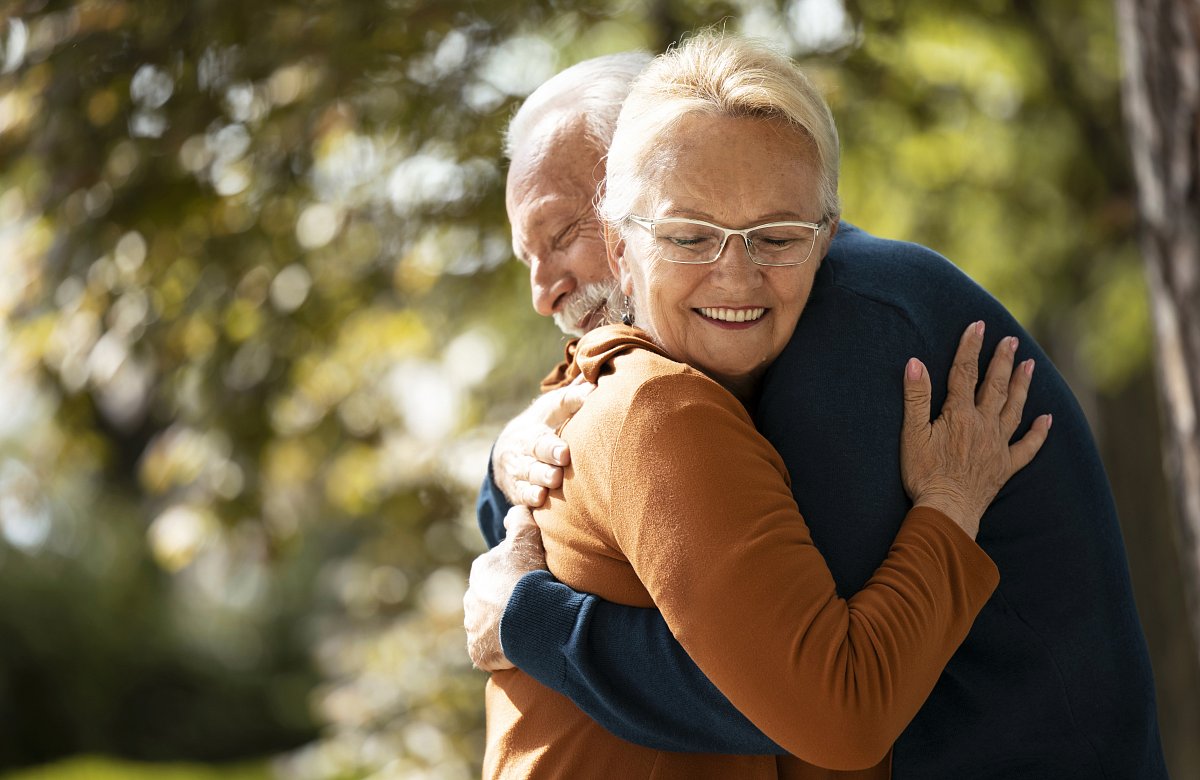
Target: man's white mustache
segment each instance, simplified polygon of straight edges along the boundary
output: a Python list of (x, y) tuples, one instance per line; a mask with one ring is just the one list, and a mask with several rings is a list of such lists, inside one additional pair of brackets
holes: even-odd
[(607, 280), (588, 285), (572, 293), (564, 305), (553, 314), (554, 323), (565, 333), (576, 336), (583, 336), (584, 330), (578, 326), (581, 320), (608, 302), (616, 286), (615, 280)]

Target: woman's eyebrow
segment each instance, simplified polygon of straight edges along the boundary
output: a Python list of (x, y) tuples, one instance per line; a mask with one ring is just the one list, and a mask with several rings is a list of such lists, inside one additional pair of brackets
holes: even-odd
[[(667, 209), (659, 218), (684, 218), (695, 219), (723, 225), (721, 221), (701, 209), (675, 207)], [(746, 223), (746, 227), (750, 227), (777, 222), (799, 221), (803, 222), (810, 221), (803, 218), (798, 212), (784, 211), (777, 211), (761, 215)]]

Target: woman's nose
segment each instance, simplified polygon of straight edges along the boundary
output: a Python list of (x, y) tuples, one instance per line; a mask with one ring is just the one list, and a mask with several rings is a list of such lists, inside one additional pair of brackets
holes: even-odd
[(736, 277), (743, 275), (760, 276), (760, 267), (751, 259), (749, 247), (743, 236), (730, 235), (713, 265), (714, 273), (724, 276)]

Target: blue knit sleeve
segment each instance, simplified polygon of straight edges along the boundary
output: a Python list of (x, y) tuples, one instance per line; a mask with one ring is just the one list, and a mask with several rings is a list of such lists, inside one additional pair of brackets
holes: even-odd
[(713, 752), (733, 754), (782, 754), (786, 752), (765, 736), (718, 691), (675, 640), (658, 610), (617, 605), (573, 590), (555, 580), (549, 572), (539, 571), (524, 575), (511, 596), (501, 621), (501, 643), (507, 657), (519, 668), (554, 690), (566, 695), (599, 724), (623, 739), (654, 749), (689, 752)]
[(483, 481), (476, 505), (477, 519), (480, 529), (489, 549), (499, 544), (505, 537), (504, 519), (511, 505), (494, 481), (491, 456), (489, 455), (487, 473)]

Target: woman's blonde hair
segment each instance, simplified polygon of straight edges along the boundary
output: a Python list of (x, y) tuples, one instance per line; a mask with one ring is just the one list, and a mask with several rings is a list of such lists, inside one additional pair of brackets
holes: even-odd
[(599, 215), (610, 225), (617, 228), (628, 218), (645, 183), (643, 177), (661, 144), (678, 121), (689, 114), (702, 113), (733, 117), (756, 117), (785, 121), (814, 144), (821, 176), (822, 218), (833, 219), (839, 216), (838, 184), (839, 144), (833, 118), (822, 96), (792, 60), (757, 41), (717, 32), (700, 33), (658, 57), (636, 79), (620, 113), (608, 156), (605, 189), (598, 203)]

